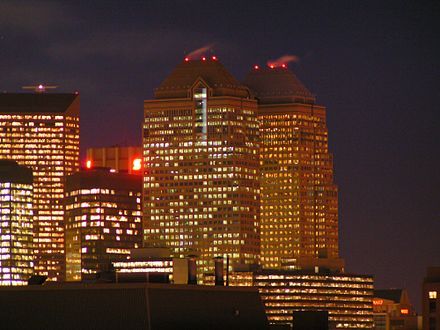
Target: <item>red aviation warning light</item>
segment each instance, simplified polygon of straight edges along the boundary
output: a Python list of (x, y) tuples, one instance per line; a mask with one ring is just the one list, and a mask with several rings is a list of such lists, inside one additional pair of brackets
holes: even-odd
[(202, 61), (206, 61), (206, 57), (202, 57)]
[(272, 70), (273, 68), (274, 70), (275, 66), (274, 64), (270, 64), (269, 66)]
[(184, 61), (187, 62), (189, 62), (189, 58), (187, 57), (185, 57)]
[(257, 70), (259, 69), (259, 66), (258, 65), (254, 65), (254, 69)]
[(86, 163), (86, 167), (87, 169), (91, 169), (92, 167), (92, 161), (91, 160), (87, 160)]
[(142, 166), (142, 159), (140, 158), (135, 158), (133, 161), (132, 167), (133, 171), (137, 171), (141, 170)]
[(217, 59), (217, 57), (215, 56), (210, 57), (212, 58), (212, 60), (216, 61)]
[(287, 68), (287, 65), (285, 64), (280, 65), (283, 67), (281, 68)]

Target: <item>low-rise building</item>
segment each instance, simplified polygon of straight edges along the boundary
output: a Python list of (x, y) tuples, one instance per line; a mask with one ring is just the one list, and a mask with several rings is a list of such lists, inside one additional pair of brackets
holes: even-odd
[[(290, 271), (284, 270), (243, 270), (229, 273), (226, 280), (230, 286), (254, 286), (259, 290), (270, 324), (277, 325), (294, 325), (293, 312), (300, 311), (328, 311), (329, 329), (371, 329), (373, 325), (373, 312), (372, 308), (373, 288), (373, 276), (322, 271), (317, 273), (303, 270)], [(214, 276), (208, 273), (205, 277), (205, 283), (213, 284)]]

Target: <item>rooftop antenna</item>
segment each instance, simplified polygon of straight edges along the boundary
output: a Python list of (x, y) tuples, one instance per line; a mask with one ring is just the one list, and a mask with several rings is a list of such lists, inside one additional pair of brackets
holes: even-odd
[(31, 86), (22, 86), (22, 89), (27, 90), (32, 90), (36, 92), (37, 93), (43, 93), (50, 89), (55, 89), (59, 86), (50, 85), (46, 85), (40, 84), (39, 85)]

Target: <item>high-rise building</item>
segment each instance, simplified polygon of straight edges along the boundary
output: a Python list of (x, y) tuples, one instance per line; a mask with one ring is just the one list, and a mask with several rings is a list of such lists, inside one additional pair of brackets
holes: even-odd
[(142, 241), (141, 198), (142, 176), (123, 173), (113, 173), (109, 169), (97, 168), (78, 172), (67, 177), (66, 184), (65, 213), (66, 235), (66, 281), (76, 281), (95, 278), (98, 272), (109, 270), (112, 261), (126, 260), (130, 253), (130, 249), (141, 247)]
[(247, 76), (244, 83), (254, 92), (258, 100), (258, 115), (260, 126), (261, 222), (261, 262), (264, 268), (279, 268), (285, 263), (291, 263), (301, 258), (338, 258), (338, 205), (337, 188), (333, 181), (333, 171), (332, 156), (328, 150), (328, 132), (326, 124), (326, 109), (322, 106), (315, 104), (315, 98), (290, 70), (283, 66), (268, 68), (255, 67)]
[(75, 94), (15, 93), (1, 93), (0, 98), (0, 159), (14, 159), (20, 164), (32, 168), (34, 177), (34, 215), (35, 273), (48, 276), (48, 280), (62, 280), (64, 276), (64, 213), (62, 200), (64, 196), (64, 177), (78, 170), (79, 166), (79, 95)]
[(144, 151), (144, 244), (169, 247), (173, 256), (198, 255), (198, 262), (202, 272), (214, 267), (213, 256), (229, 256), (231, 262), (253, 263), (258, 261), (260, 251), (259, 218), (258, 136), (257, 104), (247, 88), (237, 81), (213, 56), (199, 60), (186, 60), (179, 64), (156, 90), (154, 99), (145, 101), (144, 107), (143, 145)]
[(28, 280), (32, 275), (34, 270), (33, 259), (33, 178), (31, 169), (17, 164), (17, 162), (8, 160), (0, 160), (0, 285), (26, 285)]
[(118, 172), (125, 172), (131, 174), (141, 174), (142, 166), (142, 147), (132, 146), (123, 147), (119, 146), (113, 146), (111, 147), (102, 147), (88, 148), (86, 152), (87, 156), (85, 166), (89, 168), (94, 167), (107, 167), (115, 170)]

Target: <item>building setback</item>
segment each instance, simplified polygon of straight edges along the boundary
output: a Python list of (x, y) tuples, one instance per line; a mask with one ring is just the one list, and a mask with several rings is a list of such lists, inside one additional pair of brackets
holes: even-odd
[(113, 173), (108, 169), (91, 169), (78, 172), (68, 177), (66, 183), (65, 213), (66, 231), (66, 280), (73, 281), (96, 278), (98, 272), (109, 270), (112, 261), (126, 260), (131, 249), (140, 247), (142, 242), (141, 216), (141, 195), (142, 177), (124, 173)]
[(65, 257), (64, 242), (64, 211), (62, 202), (64, 195), (64, 177), (79, 169), (79, 94), (13, 93), (1, 93), (0, 98), (0, 159), (9, 159), (16, 160), (19, 164), (31, 167), (34, 175), (34, 215), (35, 273), (48, 276), (48, 280), (63, 280), (65, 268), (64, 261)]
[(138, 146), (129, 146), (125, 147), (115, 146), (110, 147), (104, 147), (88, 148), (86, 152), (87, 156), (85, 167), (105, 167), (113, 169), (119, 172), (123, 172), (131, 174), (142, 174), (142, 147)]
[(332, 155), (328, 150), (328, 132), (326, 124), (326, 108), (315, 104), (315, 98), (290, 70), (284, 66), (263, 68), (255, 67), (247, 76), (243, 84), (249, 87), (258, 99), (258, 114), (260, 128), (261, 219), (261, 265), (266, 268), (281, 268), (284, 263), (291, 263), (299, 258), (338, 258), (338, 205), (337, 188), (333, 181), (333, 168)]
[(178, 65), (155, 91), (155, 99), (144, 101), (143, 151), (144, 157), (144, 182), (143, 186), (144, 200), (144, 243), (153, 246), (164, 246), (171, 249), (173, 256), (198, 255), (198, 262), (203, 272), (214, 267), (212, 257), (228, 255), (232, 262), (254, 263), (258, 261), (260, 251), (259, 218), (258, 137), (257, 105), (246, 87), (242, 86), (214, 57), (200, 60), (186, 60)]
[(34, 270), (33, 253), (33, 177), (31, 169), (17, 164), (17, 162), (9, 160), (0, 160), (0, 285), (26, 285), (29, 278), (33, 273)]

